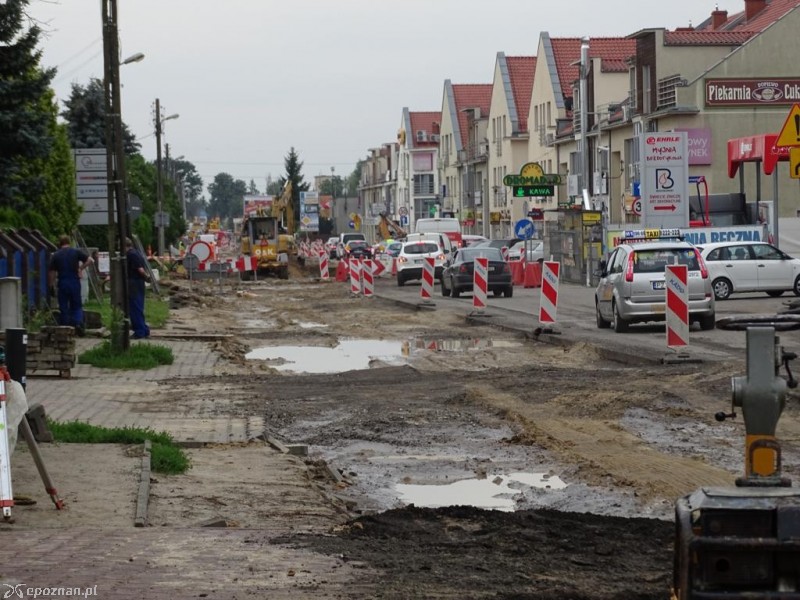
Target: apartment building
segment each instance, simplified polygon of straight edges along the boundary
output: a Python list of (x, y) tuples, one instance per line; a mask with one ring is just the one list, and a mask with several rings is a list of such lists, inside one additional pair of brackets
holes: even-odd
[(385, 211), (409, 231), (413, 231), (414, 224), (418, 218), (425, 218), (438, 214), (442, 209), (442, 195), (439, 185), (438, 165), (441, 139), (441, 112), (415, 112), (403, 107), (401, 121), (397, 136), (396, 197), (396, 205), (387, 204)]

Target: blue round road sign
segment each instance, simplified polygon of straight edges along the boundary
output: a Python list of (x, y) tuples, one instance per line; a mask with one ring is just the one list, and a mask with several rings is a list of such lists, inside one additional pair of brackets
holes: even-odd
[(520, 239), (527, 240), (532, 238), (535, 232), (535, 228), (533, 222), (528, 219), (523, 219), (518, 221), (515, 225), (514, 229), (516, 237)]

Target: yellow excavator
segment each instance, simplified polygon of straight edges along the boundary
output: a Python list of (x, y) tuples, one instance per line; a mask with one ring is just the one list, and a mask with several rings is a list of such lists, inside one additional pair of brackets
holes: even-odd
[(380, 220), (378, 226), (380, 234), (383, 240), (387, 240), (395, 238), (403, 238), (407, 237), (407, 232), (393, 221), (384, 213), (380, 213)]
[[(270, 207), (259, 207), (254, 214), (245, 216), (242, 225), (241, 241), (242, 253), (246, 256), (253, 256), (257, 258), (256, 274), (261, 275), (274, 275), (281, 279), (289, 279), (289, 257), (297, 254), (293, 236), (294, 228), (294, 217), (292, 203), (292, 182), (287, 181), (280, 195), (274, 198)], [(246, 279), (252, 276), (252, 271), (247, 271), (243, 274)]]

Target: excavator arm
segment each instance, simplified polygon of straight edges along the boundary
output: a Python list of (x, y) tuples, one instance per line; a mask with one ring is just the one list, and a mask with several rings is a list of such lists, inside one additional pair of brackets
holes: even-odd
[(407, 236), (407, 232), (387, 217), (385, 213), (381, 213), (380, 216), (379, 230), (383, 239), (389, 239), (393, 237), (399, 238), (403, 238)]
[(294, 234), (294, 217), (292, 197), (292, 182), (288, 179), (280, 196), (275, 198), (273, 202), (273, 216), (279, 220), (282, 216), (285, 220), (285, 225), (288, 234)]

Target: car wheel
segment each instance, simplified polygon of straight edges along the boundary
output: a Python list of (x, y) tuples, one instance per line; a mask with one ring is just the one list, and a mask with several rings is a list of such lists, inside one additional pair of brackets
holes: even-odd
[(713, 281), (712, 286), (713, 292), (716, 300), (725, 300), (729, 298), (732, 292), (732, 285), (730, 281), (725, 278), (719, 278)]
[(445, 284), (445, 280), (443, 277), (440, 282), (441, 288), (441, 293), (443, 297), (448, 297), (451, 295), (451, 291)]
[(459, 298), (460, 294), (460, 290), (457, 288), (453, 280), (451, 278), (451, 294), (453, 298)]
[(621, 318), (616, 302), (612, 303), (613, 324), (613, 328), (615, 332), (620, 333), (625, 333), (628, 329), (628, 323)]
[(505, 289), (504, 294), (505, 298), (509, 298), (513, 297), (513, 285), (510, 285)]
[(782, 296), (784, 292), (784, 290), (770, 290), (766, 292), (768, 296), (775, 298)]
[(596, 319), (597, 327), (601, 329), (605, 329), (610, 327), (611, 323), (602, 317), (599, 307), (599, 304), (596, 300)]
[(705, 331), (714, 330), (716, 325), (715, 318), (715, 313), (710, 315), (706, 315), (700, 318), (699, 322), (701, 330)]
[(405, 284), (405, 279), (402, 274), (398, 271), (397, 278), (397, 285), (402, 288)]
[(800, 276), (799, 276), (794, 280), (793, 292), (796, 296), (800, 296)]

